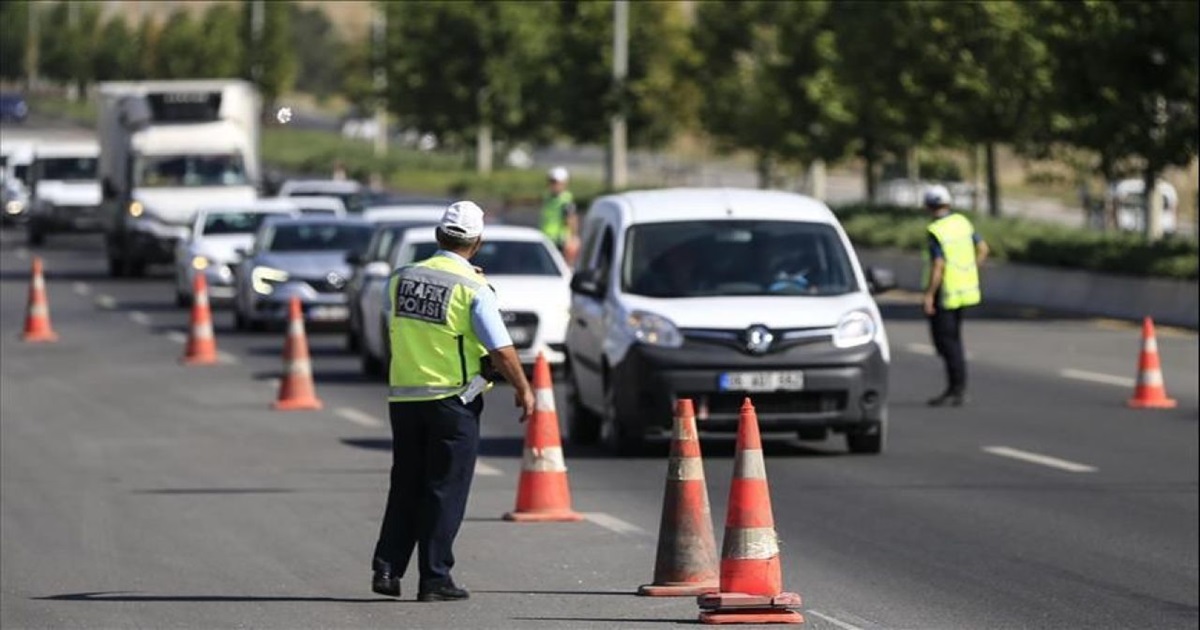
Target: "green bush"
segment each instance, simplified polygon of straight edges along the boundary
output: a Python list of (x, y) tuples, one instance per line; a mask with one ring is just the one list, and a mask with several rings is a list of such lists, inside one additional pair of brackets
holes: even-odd
[[(1055, 267), (1080, 269), (1124, 275), (1196, 280), (1200, 266), (1200, 248), (1195, 241), (1181, 238), (1167, 238), (1155, 243), (1147, 243), (1139, 234), (1099, 232), (1033, 221), (1008, 218), (996, 219), (965, 212), (988, 243), (994, 259)], [(849, 205), (834, 209), (855, 246), (871, 248), (891, 248), (919, 252), (926, 242), (927, 213), (915, 208), (884, 206)]]

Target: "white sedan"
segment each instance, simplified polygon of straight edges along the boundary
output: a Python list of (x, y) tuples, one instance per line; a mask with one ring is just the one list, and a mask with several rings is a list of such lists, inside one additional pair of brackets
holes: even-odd
[[(571, 271), (554, 245), (536, 228), (492, 224), (485, 230), (482, 247), (471, 262), (483, 269), (486, 279), (496, 292), (501, 312), (522, 363), (531, 366), (542, 351), (551, 366), (565, 361), (565, 337), (569, 314)], [(373, 376), (385, 375), (389, 353), (387, 331), (385, 282), (368, 285), (362, 299), (364, 317), (377, 317), (374, 327), (364, 320), (362, 351), (364, 371)], [(389, 263), (391, 269), (430, 257), (438, 250), (433, 227), (405, 231), (401, 242), (396, 245)]]
[(204, 207), (198, 210), (188, 239), (179, 241), (174, 258), (176, 303), (180, 306), (189, 305), (192, 299), (194, 274), (201, 271), (205, 273), (210, 299), (217, 301), (231, 300), (234, 295), (234, 275), (232, 269), (238, 258), (237, 249), (250, 247), (256, 232), (266, 217), (272, 215), (299, 215), (300, 209), (288, 199), (261, 199), (253, 202)]

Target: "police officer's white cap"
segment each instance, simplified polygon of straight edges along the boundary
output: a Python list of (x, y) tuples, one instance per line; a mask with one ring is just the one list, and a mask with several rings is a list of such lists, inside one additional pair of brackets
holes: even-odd
[(560, 167), (555, 167), (549, 170), (548, 177), (550, 181), (559, 182), (566, 182), (569, 178), (569, 174), (566, 168), (559, 166)]
[(458, 201), (448, 207), (444, 213), (439, 225), (443, 232), (451, 235), (469, 239), (477, 238), (482, 234), (484, 225), (484, 211), (476, 203), (469, 201)]
[(936, 207), (949, 206), (951, 203), (951, 196), (948, 190), (945, 186), (939, 184), (928, 187), (924, 194), (923, 201), (925, 206), (930, 207)]

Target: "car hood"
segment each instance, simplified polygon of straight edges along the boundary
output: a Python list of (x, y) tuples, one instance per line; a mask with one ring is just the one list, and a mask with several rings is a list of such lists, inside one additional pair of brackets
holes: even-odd
[(329, 272), (334, 272), (347, 279), (351, 276), (351, 267), (345, 260), (345, 252), (340, 250), (335, 251), (319, 251), (276, 253), (264, 253), (256, 257), (255, 262), (256, 266), (268, 266), (286, 271), (292, 276), (302, 278), (324, 278)]
[(837, 296), (744, 296), (677, 298), (652, 298), (624, 294), (621, 299), (628, 311), (641, 310), (664, 316), (681, 328), (726, 329), (743, 329), (754, 324), (780, 329), (834, 327), (848, 311), (861, 310), (876, 313), (877, 309), (870, 297), (859, 292)]
[(148, 214), (168, 224), (183, 226), (190, 226), (196, 211), (200, 206), (232, 204), (253, 202), (258, 197), (255, 188), (248, 186), (218, 186), (213, 187), (161, 188), (140, 188), (135, 191), (134, 198), (143, 204)]
[(227, 234), (206, 236), (192, 243), (192, 254), (201, 255), (215, 262), (228, 263), (237, 259), (236, 249), (249, 249), (253, 242), (254, 234)]
[(58, 205), (79, 205), (94, 206), (101, 203), (101, 187), (97, 181), (76, 181), (75, 182), (44, 180), (37, 183), (37, 198)]
[(486, 280), (495, 290), (499, 307), (503, 310), (531, 310), (544, 307), (566, 310), (570, 303), (570, 289), (568, 280), (558, 276), (545, 276), (485, 275)]

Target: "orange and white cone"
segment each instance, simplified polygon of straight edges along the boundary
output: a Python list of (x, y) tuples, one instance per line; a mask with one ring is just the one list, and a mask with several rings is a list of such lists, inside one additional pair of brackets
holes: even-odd
[(316, 397), (304, 324), (302, 308), (298, 297), (292, 297), (289, 306), (289, 320), (288, 331), (284, 349), (284, 373), (281, 381), (277, 399), (272, 407), (277, 410), (321, 410), (324, 404)]
[(718, 593), (698, 596), (700, 622), (711, 624), (752, 623), (778, 623), (799, 624), (804, 622), (803, 616), (794, 610), (802, 604), (799, 594), (783, 592), (778, 538), (775, 528), (756, 413), (750, 399), (746, 398), (740, 411), (736, 456), (730, 493), (720, 566), (720, 588)]
[(41, 257), (35, 256), (32, 261), (31, 281), (28, 299), (27, 314), (22, 339), (26, 342), (58, 342), (58, 336), (52, 329), (43, 273), (43, 266)]
[(1139, 363), (1137, 381), (1133, 397), (1127, 401), (1127, 406), (1135, 408), (1175, 408), (1178, 401), (1167, 397), (1157, 344), (1153, 320), (1149, 317), (1144, 317), (1142, 332), (1142, 347), (1139, 357)]
[(548, 362), (540, 352), (535, 363), (532, 384), (536, 400), (534, 414), (526, 429), (522, 470), (519, 482), (515, 510), (504, 514), (504, 520), (520, 522), (579, 521), (584, 517), (572, 510), (566, 466), (562, 450), (552, 382)]
[(659, 534), (653, 583), (641, 586), (637, 594), (648, 596), (692, 596), (717, 592), (719, 588), (716, 547), (692, 399), (680, 399), (676, 404), (674, 427)]
[(212, 365), (218, 363), (218, 358), (211, 313), (207, 290), (206, 278), (203, 272), (198, 272), (195, 276), (193, 283), (193, 301), (188, 342), (181, 362), (188, 365)]

